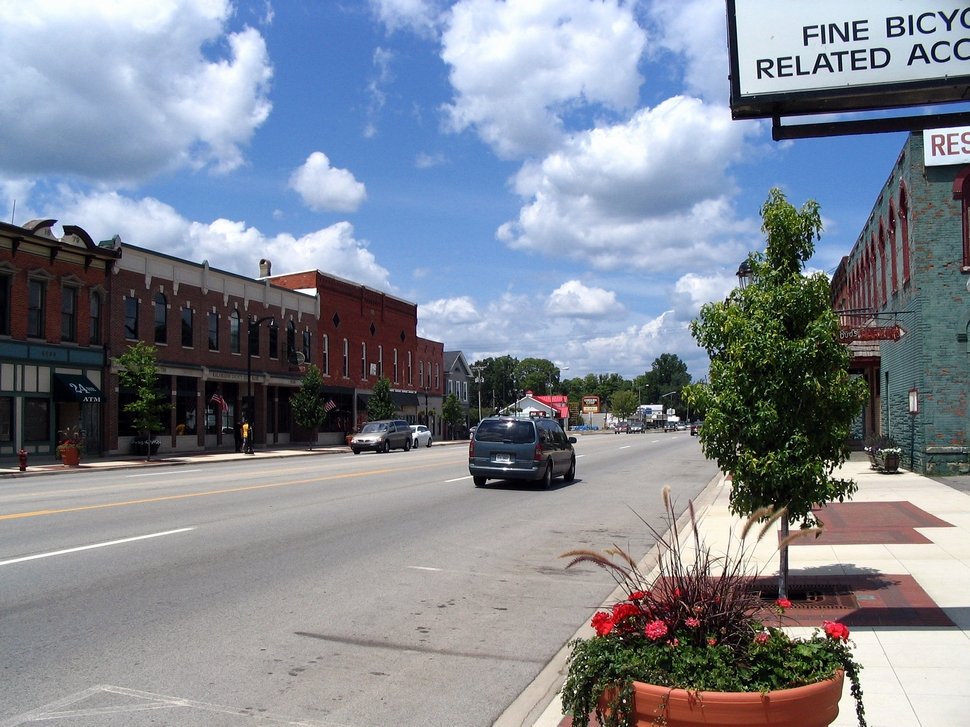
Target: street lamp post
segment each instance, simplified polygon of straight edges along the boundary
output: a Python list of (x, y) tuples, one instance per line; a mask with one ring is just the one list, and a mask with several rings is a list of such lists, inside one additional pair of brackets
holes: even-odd
[[(668, 422), (668, 416), (667, 409), (668, 408), (664, 407), (664, 432), (666, 432), (668, 428), (667, 426)], [(669, 396), (675, 395), (679, 392), (673, 391), (662, 395), (660, 398), (663, 405), (663, 399)]]
[[(268, 316), (257, 319), (251, 314), (247, 320), (247, 399), (245, 408), (245, 415), (250, 427), (250, 431), (252, 431), (254, 415), (254, 406), (252, 390), (252, 369), (251, 365), (252, 351), (252, 337), (254, 334), (258, 335), (258, 330), (260, 325), (265, 322), (269, 322), (270, 327), (275, 326), (275, 316)], [(250, 443), (252, 440), (252, 434), (250, 434)]]

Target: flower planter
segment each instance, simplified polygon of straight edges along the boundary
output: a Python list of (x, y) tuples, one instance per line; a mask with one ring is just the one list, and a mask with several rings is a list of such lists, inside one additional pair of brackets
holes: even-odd
[(888, 454), (875, 456), (876, 469), (883, 473), (896, 473), (898, 470), (900, 462), (900, 455), (896, 453), (892, 453)]
[(843, 672), (839, 670), (834, 678), (818, 683), (790, 689), (773, 691), (763, 694), (758, 692), (742, 693), (696, 692), (634, 682), (634, 726), (645, 727), (662, 724), (668, 727), (699, 727), (715, 725), (722, 727), (757, 727), (765, 724), (774, 727), (828, 727), (838, 716), (844, 678)]
[(80, 450), (73, 447), (62, 447), (60, 450), (60, 455), (62, 463), (68, 466), (79, 466), (80, 456)]

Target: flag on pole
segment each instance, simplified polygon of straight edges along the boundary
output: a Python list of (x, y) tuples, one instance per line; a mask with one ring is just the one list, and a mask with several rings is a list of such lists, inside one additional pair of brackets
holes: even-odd
[(328, 399), (328, 401), (324, 405), (324, 410), (327, 414), (338, 406), (335, 403), (332, 399)]
[(228, 411), (229, 407), (223, 397), (217, 393), (214, 393), (210, 399), (210, 403), (215, 405), (219, 407), (223, 412)]

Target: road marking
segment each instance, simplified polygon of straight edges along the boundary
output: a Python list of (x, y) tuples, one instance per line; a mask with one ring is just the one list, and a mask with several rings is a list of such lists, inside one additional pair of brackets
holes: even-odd
[(112, 546), (191, 531), (196, 528), (193, 527), (179, 529), (121, 539), (49, 552), (0, 561), (0, 566), (9, 565), (39, 559), (59, 556), (94, 549)]
[(471, 475), (467, 475), (467, 476), (451, 479), (445, 481), (445, 483), (450, 483), (457, 482), (469, 479), (473, 478), (472, 477)]
[(443, 569), (435, 567), (413, 566), (407, 566), (407, 568), (412, 569), (425, 571), (438, 572), (442, 572)]
[(180, 468), (174, 471), (162, 473), (160, 472), (140, 473), (140, 474), (125, 475), (126, 478), (150, 477), (167, 476), (181, 476), (188, 473), (195, 473), (203, 471), (202, 469), (195, 469), (185, 470)]
[(619, 449), (624, 449), (629, 448), (633, 445), (622, 445), (624, 446), (620, 446)]
[(329, 481), (373, 475), (388, 474), (401, 471), (427, 469), (438, 466), (433, 464), (406, 467), (366, 470), (322, 477), (317, 476), (307, 479), (284, 481), (245, 486), (161, 496), (156, 497), (63, 508), (14, 513), (0, 514), (0, 521), (45, 516), (111, 508), (181, 500), (190, 498), (203, 497), (278, 488), (304, 484), (318, 484)]

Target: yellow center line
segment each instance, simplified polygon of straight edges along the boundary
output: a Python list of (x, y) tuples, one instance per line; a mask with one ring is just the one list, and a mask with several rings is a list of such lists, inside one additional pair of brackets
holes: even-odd
[(19, 519), (129, 506), (235, 493), (338, 480), (357, 477), (386, 474), (408, 470), (426, 469), (437, 466), (429, 464), (420, 466), (378, 469), (360, 472), (331, 475), (306, 479), (218, 489), (199, 492), (178, 494), (65, 508), (39, 510), (26, 512), (0, 514), (0, 521)]

